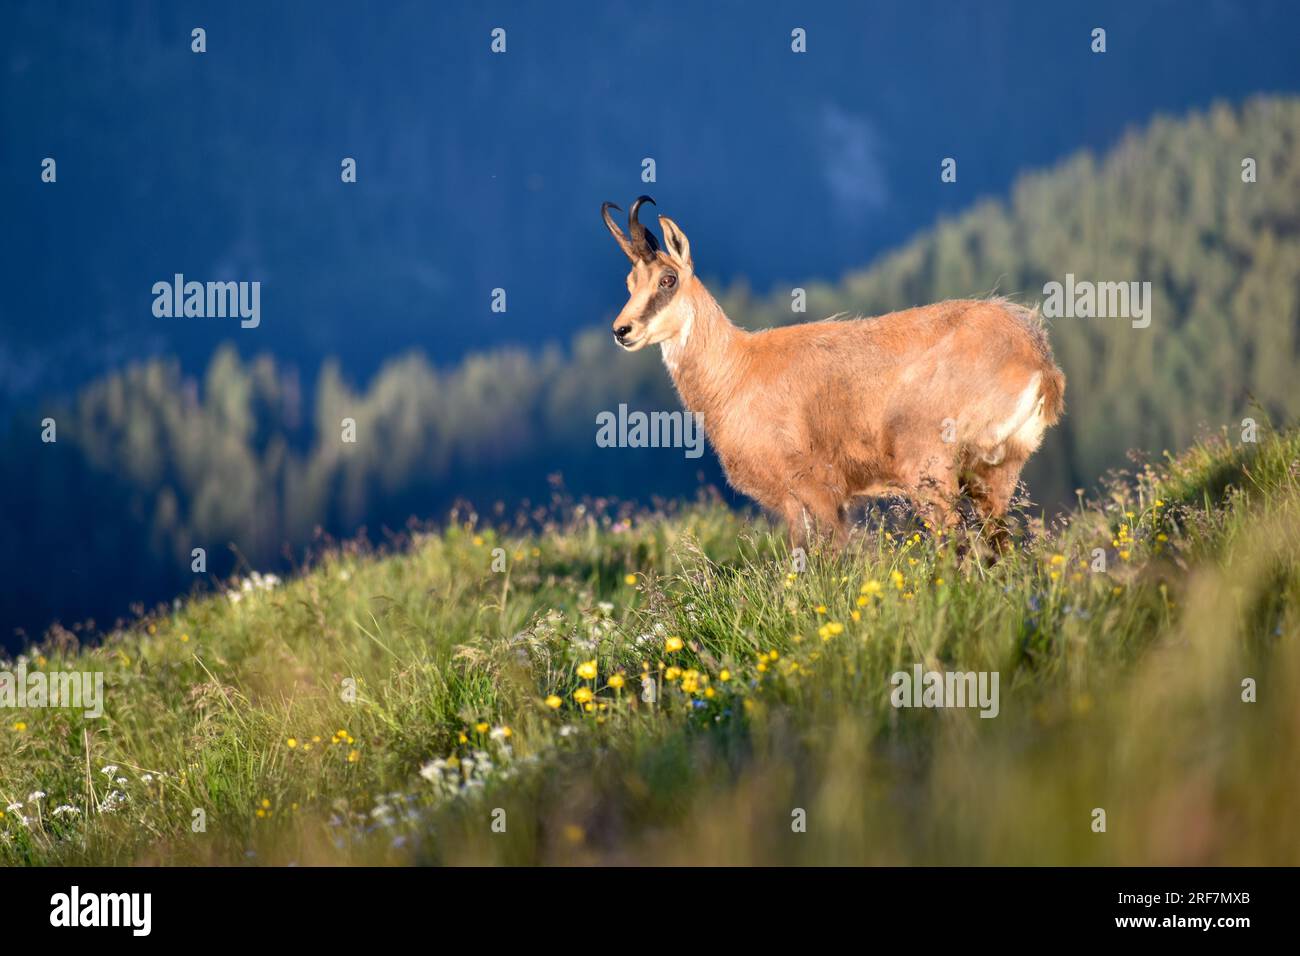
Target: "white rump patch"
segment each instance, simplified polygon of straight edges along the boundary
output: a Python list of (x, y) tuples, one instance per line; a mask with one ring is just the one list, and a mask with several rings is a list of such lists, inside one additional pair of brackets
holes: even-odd
[(1036, 449), (1046, 428), (1043, 413), (1044, 399), (1040, 392), (1041, 373), (1035, 373), (1019, 397), (1013, 414), (1003, 422), (995, 425), (990, 439), (981, 455), (982, 460), (989, 465), (997, 465), (1005, 458), (1007, 441), (1012, 440), (1027, 451)]

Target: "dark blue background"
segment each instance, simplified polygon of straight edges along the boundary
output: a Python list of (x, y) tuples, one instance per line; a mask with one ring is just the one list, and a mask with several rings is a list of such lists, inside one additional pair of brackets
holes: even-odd
[[(833, 279), (982, 196), (1003, 194), (1017, 172), (1046, 165), (1080, 147), (1103, 148), (1150, 114), (1300, 87), (1300, 4), (1280, 2), (680, 3), (256, 3), (6, 3), (0, 19), (0, 279), (0, 402), (63, 390), (134, 358), (169, 352), (199, 372), (217, 343), (232, 339), (246, 355), (267, 349), (312, 375), (323, 356), (340, 355), (349, 378), (362, 379), (393, 352), (421, 346), (440, 363), (500, 342), (540, 346), (610, 317), (622, 303), (625, 264), (598, 222), (598, 204), (648, 191), (689, 233), (700, 272), (726, 283), (745, 281), (758, 291), (818, 277)], [(242, 332), (234, 321), (154, 319), (150, 286), (179, 272), (193, 279), (262, 280), (262, 326)], [(938, 182), (944, 156), (959, 160), (958, 184)], [(343, 156), (359, 160), (359, 183), (339, 182)], [(1088, 50), (1093, 26), (1109, 29), (1105, 56)], [(40, 184), (40, 161), (58, 159), (58, 184)], [(207, 28), (208, 53), (190, 53), (190, 29)], [(808, 30), (808, 54), (790, 52), (790, 30)], [(508, 313), (490, 312), (491, 288), (508, 290)], [(508, 53), (490, 53), (490, 30), (507, 29)], [(657, 160), (658, 183), (642, 185), (640, 162)]]

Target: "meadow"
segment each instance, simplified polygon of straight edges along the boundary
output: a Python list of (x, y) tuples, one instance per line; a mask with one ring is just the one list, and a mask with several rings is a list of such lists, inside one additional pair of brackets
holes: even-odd
[[(68, 708), (0, 709), (0, 861), (7, 865), (94, 864), (1104, 864), (1294, 864), (1300, 861), (1300, 778), (1300, 431), (1261, 431), (1255, 443), (1233, 430), (1136, 464), (1050, 522), (1021, 506), (1012, 550), (995, 557), (965, 535), (935, 535), (895, 507), (873, 510), (845, 554), (790, 555), (779, 528), (708, 498), (653, 510), (559, 498), (522, 527), (456, 511), (440, 531), (415, 528), (378, 546), (361, 541), (322, 546), (308, 564), (284, 579), (253, 573), (163, 607), (94, 640), (57, 628), (0, 669), (103, 672), (106, 713), (96, 720)], [(914, 669), (998, 673), (999, 710), (895, 708), (890, 676)]]

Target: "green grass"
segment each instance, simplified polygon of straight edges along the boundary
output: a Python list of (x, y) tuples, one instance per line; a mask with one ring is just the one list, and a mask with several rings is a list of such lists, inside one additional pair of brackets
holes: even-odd
[[(355, 544), (331, 551), (292, 581), (184, 601), (85, 648), (57, 629), (27, 655), (29, 668), (104, 672), (107, 713), (96, 721), (69, 709), (0, 710), (0, 810), (0, 852), (3, 864), (856, 863), (1293, 864), (1300, 861), (1300, 777), (1300, 432), (1282, 432), (1245, 445), (1216, 438), (1112, 486), (1049, 527), (1027, 520), (1013, 551), (994, 563), (910, 528), (861, 530), (846, 555), (811, 554), (800, 572), (771, 526), (707, 500), (664, 513), (609, 514), (570, 506), (537, 535), (507, 535), (459, 519), (446, 533), (417, 535), (386, 555)], [(919, 663), (934, 669), (999, 673), (1000, 714), (987, 720), (972, 709), (895, 709), (889, 675)], [(1257, 682), (1257, 702), (1242, 701), (1245, 678)], [(1106, 832), (1094, 832), (1094, 808), (1105, 809)], [(1103, 549), (1107, 570), (1093, 571), (1095, 549)], [(655, 702), (642, 701), (643, 679), (656, 690)], [(596, 678), (580, 677), (580, 666), (595, 660)]]

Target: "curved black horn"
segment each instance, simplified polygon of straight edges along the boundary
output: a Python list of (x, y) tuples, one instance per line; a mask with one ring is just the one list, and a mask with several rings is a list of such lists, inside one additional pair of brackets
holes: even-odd
[(653, 260), (659, 248), (658, 243), (654, 235), (646, 230), (645, 226), (638, 221), (639, 208), (646, 202), (657, 205), (653, 199), (646, 195), (641, 195), (632, 205), (629, 212), (629, 225), (632, 253), (644, 260), (648, 261)]
[(609, 209), (621, 211), (621, 207), (611, 202), (603, 202), (601, 209), (602, 218), (606, 226), (628, 258), (634, 260), (636, 257), (631, 243), (610, 215)]

